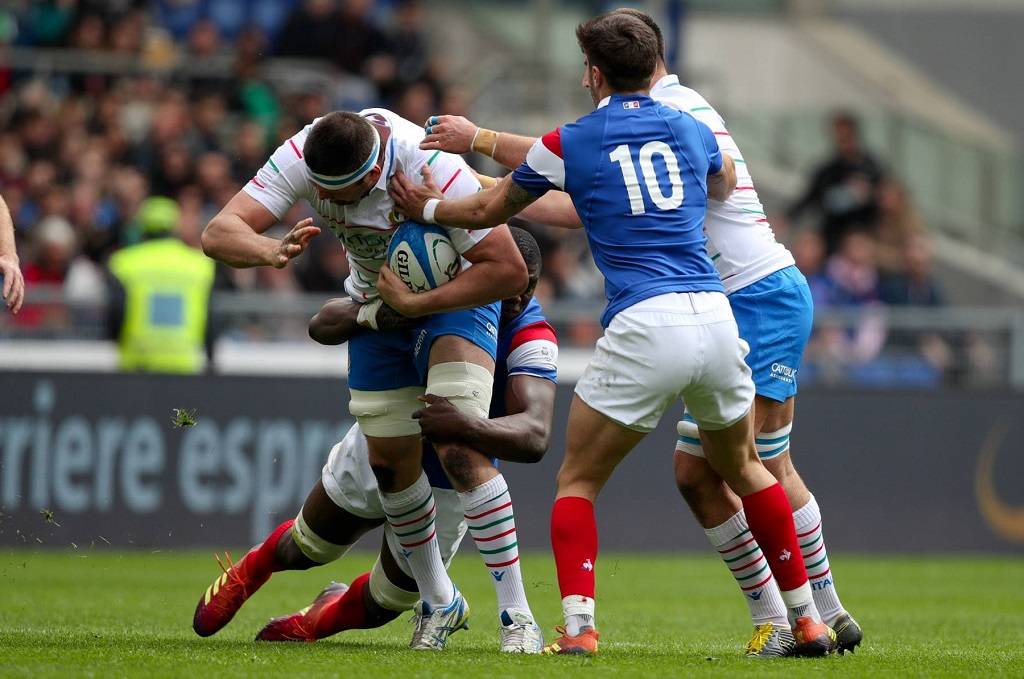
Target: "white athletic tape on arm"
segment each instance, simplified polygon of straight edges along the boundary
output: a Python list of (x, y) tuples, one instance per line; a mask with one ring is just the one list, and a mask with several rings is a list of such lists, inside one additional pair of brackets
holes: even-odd
[(440, 199), (432, 198), (426, 201), (423, 210), (423, 221), (430, 224), (436, 224), (435, 215), (437, 207), (441, 201)]
[(374, 330), (378, 330), (377, 318), (377, 314), (383, 302), (379, 297), (372, 301), (360, 306), (357, 316), (357, 323), (361, 326)]

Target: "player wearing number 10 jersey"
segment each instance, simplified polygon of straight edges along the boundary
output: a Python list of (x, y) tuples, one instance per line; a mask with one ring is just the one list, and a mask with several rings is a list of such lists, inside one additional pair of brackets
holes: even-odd
[(457, 201), (444, 201), (396, 175), (392, 193), (403, 212), (451, 226), (475, 228), (503, 221), (553, 189), (568, 192), (584, 226), (596, 262), (605, 277), (608, 303), (601, 320), (606, 332), (597, 345), (595, 356), (577, 385), (568, 423), (567, 444), (552, 515), (552, 539), (566, 624), (561, 637), (547, 650), (557, 653), (592, 653), (597, 651), (594, 592), (597, 534), (593, 502), (619, 462), (652, 429), (670, 404), (682, 397), (701, 428), (709, 461), (742, 500), (750, 526), (782, 591), (801, 654), (824, 653), (832, 649), (834, 634), (821, 620), (813, 601), (786, 493), (759, 461), (754, 448), (750, 412), (755, 389), (744, 357), (748, 348), (739, 335), (720, 279), (707, 253), (702, 225), (709, 195), (723, 201), (736, 185), (732, 160), (721, 154), (712, 131), (689, 115), (661, 106), (649, 97), (648, 86), (657, 61), (657, 36), (636, 18), (613, 12), (590, 20), (576, 30), (586, 61), (585, 83), (597, 107), (594, 112), (541, 138), (530, 151), (524, 164), (494, 188)]

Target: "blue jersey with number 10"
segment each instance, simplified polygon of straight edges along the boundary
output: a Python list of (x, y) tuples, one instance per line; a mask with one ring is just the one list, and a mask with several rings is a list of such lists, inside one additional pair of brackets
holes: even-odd
[(719, 172), (723, 160), (712, 131), (688, 114), (663, 106), (646, 96), (617, 94), (603, 100), (595, 111), (542, 137), (532, 147), (525, 162), (512, 174), (514, 183), (538, 197), (550, 189), (562, 189), (570, 195), (586, 231), (595, 262), (605, 278), (605, 290), (608, 303), (600, 321), (606, 327), (617, 312), (650, 297), (673, 292), (725, 291), (707, 252), (703, 224), (707, 203), (707, 174)]

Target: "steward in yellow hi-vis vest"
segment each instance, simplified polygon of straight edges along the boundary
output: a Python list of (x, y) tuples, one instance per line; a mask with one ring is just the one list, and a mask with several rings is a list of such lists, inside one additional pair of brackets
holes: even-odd
[(180, 216), (176, 202), (168, 198), (149, 198), (142, 203), (135, 220), (141, 231), (142, 241), (122, 249), (111, 255), (108, 265), (112, 278), (110, 332), (119, 342), (121, 370), (189, 374), (199, 373), (203, 369), (208, 328), (209, 299), (215, 276), (215, 263), (198, 250), (183, 243), (173, 234)]

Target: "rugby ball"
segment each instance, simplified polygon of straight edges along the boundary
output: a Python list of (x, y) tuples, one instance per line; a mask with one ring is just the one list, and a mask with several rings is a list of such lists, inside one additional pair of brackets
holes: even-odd
[(391, 238), (387, 253), (388, 266), (412, 291), (417, 293), (433, 289), (450, 281), (456, 276), (461, 267), (461, 258), (445, 231), (439, 226), (407, 221), (400, 225)]

